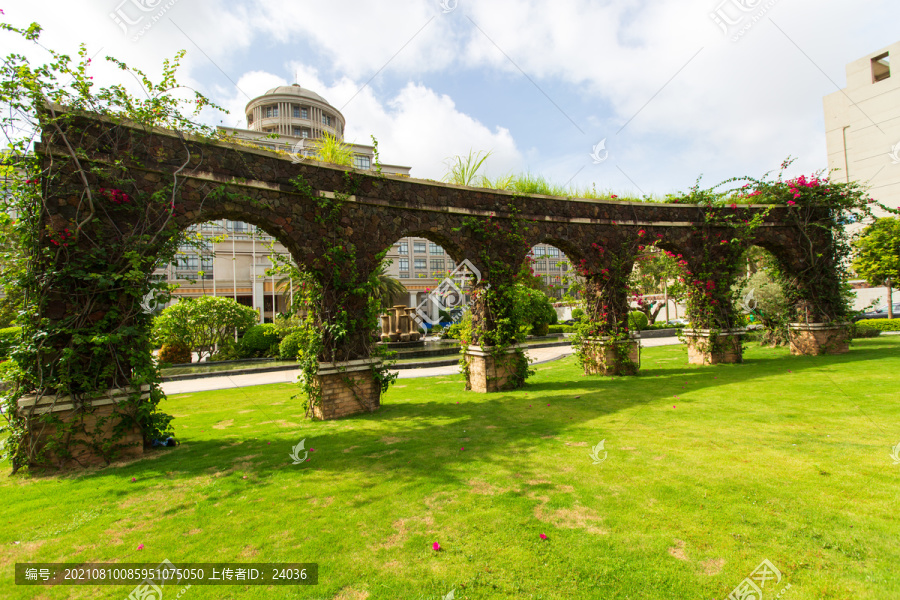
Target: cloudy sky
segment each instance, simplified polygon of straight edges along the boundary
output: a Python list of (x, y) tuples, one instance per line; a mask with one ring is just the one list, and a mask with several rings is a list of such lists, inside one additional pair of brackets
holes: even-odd
[[(895, 0), (652, 0), (395, 0), (391, 1), (101, 0), (82, 1), (30, 0), (1, 3), (6, 21), (22, 27), (34, 20), (42, 25), (44, 45), (73, 53), (83, 41), (97, 66), (94, 80), (105, 85), (121, 74), (100, 64), (108, 54), (155, 75), (163, 60), (181, 49), (188, 50), (180, 80), (231, 111), (203, 114), (206, 123), (244, 126), (243, 106), (275, 85), (296, 82), (321, 94), (347, 117), (346, 140), (365, 144), (376, 135), (384, 162), (412, 166), (414, 176), (439, 179), (444, 175), (446, 158), (476, 150), (493, 152), (486, 164), (489, 175), (529, 171), (561, 183), (590, 186), (620, 194), (663, 194), (686, 189), (702, 174), (705, 185), (738, 175), (759, 175), (776, 168), (788, 155), (798, 158), (792, 173), (811, 172), (827, 166), (822, 97), (846, 85), (845, 64), (896, 41), (900, 7)], [(41, 51), (0, 32), (1, 54), (19, 50), (41, 60)]]

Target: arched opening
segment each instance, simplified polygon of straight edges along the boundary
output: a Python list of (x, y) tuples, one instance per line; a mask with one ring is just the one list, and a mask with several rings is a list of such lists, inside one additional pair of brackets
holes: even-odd
[(752, 245), (741, 255), (741, 273), (733, 287), (736, 309), (744, 315), (748, 328), (756, 331), (750, 335), (764, 345), (772, 346), (787, 345), (790, 341), (788, 324), (793, 320), (794, 308), (784, 284), (785, 267), (777, 255), (762, 245)]
[[(392, 309), (402, 307), (408, 309), (411, 322), (410, 330), (416, 330), (424, 336), (438, 336), (451, 325), (460, 322), (469, 307), (471, 287), (480, 276), (462, 254), (458, 246), (449, 238), (430, 231), (408, 231), (406, 235), (398, 239), (389, 247), (380, 267), (379, 284), (382, 309), (387, 314)], [(390, 337), (386, 330), (381, 333)]]
[(217, 219), (195, 224), (188, 229), (189, 243), (180, 245), (172, 263), (157, 266), (154, 277), (174, 286), (172, 302), (185, 298), (194, 298), (207, 295), (233, 298), (238, 303), (258, 311), (260, 323), (273, 323), (277, 315), (286, 315), (292, 313), (294, 284), (287, 269), (275, 269), (278, 264), (295, 264), (287, 248), (262, 228), (247, 222), (227, 219)]
[(647, 246), (636, 258), (629, 280), (630, 301), (632, 308), (645, 314), (649, 325), (659, 325), (664, 324), (676, 326), (687, 324), (685, 303), (687, 292), (683, 275), (683, 267), (679, 264), (678, 253), (664, 248), (659, 244)]
[[(279, 358), (280, 341), (298, 328), (303, 309), (297, 287), (303, 279), (281, 230), (272, 224), (247, 222), (236, 215), (203, 214), (208, 220), (198, 220), (186, 226), (171, 260), (158, 262), (151, 277), (169, 288), (168, 301), (163, 305), (148, 299), (147, 306), (157, 316), (167, 314), (166, 309), (185, 301), (205, 302), (212, 298), (230, 300), (246, 309), (236, 313), (219, 304), (206, 304), (174, 313), (183, 318), (189, 314), (207, 319), (220, 315), (235, 326), (228, 328), (229, 335), (190, 333), (191, 344), (184, 343), (188, 335), (166, 336), (166, 327), (154, 319), (154, 337), (158, 347), (154, 351), (161, 364), (268, 358)], [(200, 337), (205, 341), (198, 346), (195, 341)], [(167, 352), (175, 344), (179, 351)], [(210, 322), (209, 328), (222, 326)], [(258, 324), (266, 327), (253, 329)]]

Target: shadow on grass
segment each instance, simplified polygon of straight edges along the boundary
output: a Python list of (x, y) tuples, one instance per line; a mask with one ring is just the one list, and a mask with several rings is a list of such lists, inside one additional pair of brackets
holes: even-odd
[[(350, 477), (365, 488), (366, 482), (390, 480), (394, 486), (427, 485), (433, 489), (452, 488), (467, 480), (465, 463), (473, 462), (531, 477), (540, 467), (529, 468), (528, 455), (556, 443), (562, 461), (566, 455), (560, 442), (597, 443), (613, 426), (594, 432), (592, 421), (637, 408), (666, 405), (681, 394), (746, 383), (765, 378), (859, 362), (885, 360), (896, 348), (898, 342), (876, 339), (857, 344), (848, 354), (811, 357), (791, 356), (785, 348), (774, 356), (760, 357), (758, 347), (750, 346), (744, 365), (688, 366), (684, 347), (655, 348), (638, 377), (584, 377), (573, 359), (543, 364), (531, 382), (520, 390), (483, 395), (462, 391), (462, 376), (401, 380), (403, 387), (389, 390), (378, 413), (358, 415), (330, 422), (303, 422), (294, 427), (256, 429), (226, 429), (215, 439), (191, 439), (195, 432), (183, 430), (185, 442), (178, 448), (150, 450), (146, 458), (102, 469), (64, 475), (78, 478), (139, 477), (140, 485), (198, 478), (209, 483), (211, 501), (239, 496), (249, 484), (273, 489), (324, 474), (338, 482)], [(282, 419), (295, 418), (298, 400), (290, 400), (284, 405), (266, 407)], [(308, 461), (293, 465), (289, 451), (301, 440), (305, 440)], [(237, 416), (234, 409), (251, 407), (248, 394), (220, 417)], [(295, 394), (295, 387), (273, 391), (278, 400)], [(191, 507), (165, 506), (165, 514)], [(674, 360), (683, 363), (676, 367), (660, 364)], [(220, 395), (235, 394), (239, 390), (221, 390)], [(589, 448), (577, 447), (579, 459)], [(122, 489), (113, 497), (125, 497), (129, 493)], [(194, 428), (189, 416), (182, 418)]]

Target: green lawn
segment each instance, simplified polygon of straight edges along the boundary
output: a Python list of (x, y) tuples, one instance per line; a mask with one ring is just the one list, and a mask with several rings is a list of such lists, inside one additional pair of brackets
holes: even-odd
[[(305, 422), (291, 384), (170, 396), (164, 408), (175, 415), (180, 448), (154, 451), (141, 461), (66, 475), (3, 477), (0, 540), (3, 598), (125, 598), (134, 586), (37, 588), (12, 585), (15, 562), (318, 562), (319, 586), (286, 588), (193, 586), (183, 599), (220, 598), (439, 599), (455, 589), (455, 598), (625, 599), (723, 599), (766, 558), (783, 573), (779, 585), (767, 584), (765, 600), (789, 585), (781, 599), (900, 599), (900, 467), (889, 454), (900, 441), (900, 336), (855, 341), (850, 354), (834, 357), (793, 357), (784, 349), (747, 348), (745, 365), (689, 367), (682, 346), (644, 349), (642, 375), (635, 378), (582, 377), (573, 358), (540, 365), (522, 391), (484, 395), (463, 392), (460, 376), (401, 380), (388, 392), (379, 413), (328, 422)], [(290, 448), (304, 438), (310, 461), (292, 466)], [(603, 439), (606, 445), (595, 465), (588, 452)]]

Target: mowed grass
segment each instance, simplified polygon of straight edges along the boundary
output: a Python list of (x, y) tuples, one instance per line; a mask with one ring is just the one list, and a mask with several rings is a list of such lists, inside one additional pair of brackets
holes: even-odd
[[(171, 396), (164, 408), (175, 415), (180, 448), (152, 451), (144, 460), (78, 473), (3, 477), (0, 540), (0, 596), (7, 598), (125, 598), (134, 586), (38, 588), (13, 585), (15, 562), (318, 562), (319, 585), (311, 587), (192, 586), (181, 598), (439, 599), (455, 589), (455, 598), (634, 599), (724, 598), (766, 558), (782, 572), (782, 581), (765, 587), (767, 600), (789, 585), (782, 599), (900, 598), (900, 467), (889, 455), (900, 439), (900, 336), (855, 341), (849, 355), (793, 358), (785, 349), (747, 348), (745, 365), (690, 367), (681, 346), (644, 349), (642, 375), (630, 378), (583, 377), (572, 358), (540, 365), (521, 391), (483, 395), (464, 392), (460, 376), (399, 380), (377, 413), (328, 422), (304, 422), (294, 385), (278, 385)], [(310, 461), (292, 465), (290, 449), (303, 438)], [(606, 459), (595, 465), (588, 453), (603, 439)]]

